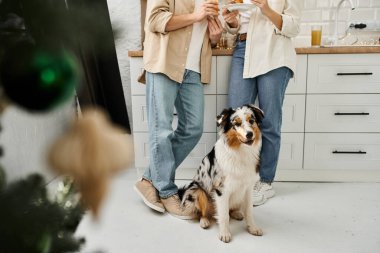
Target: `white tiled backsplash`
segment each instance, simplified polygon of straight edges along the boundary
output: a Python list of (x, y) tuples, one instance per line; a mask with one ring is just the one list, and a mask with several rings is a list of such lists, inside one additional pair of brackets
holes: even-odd
[[(335, 8), (340, 0), (304, 0), (304, 7), (302, 12), (300, 34), (294, 40), (295, 46), (297, 47), (310, 46), (310, 40), (311, 26), (316, 24), (321, 25), (323, 30), (322, 32), (323, 36), (322, 40), (326, 39), (329, 36), (334, 33)], [(364, 23), (368, 26), (367, 30), (376, 30), (371, 34), (378, 34), (378, 39), (380, 36), (380, 0), (353, 0), (356, 7), (355, 10), (351, 10), (349, 5), (346, 1), (340, 9), (338, 19), (338, 29), (340, 34), (343, 34), (350, 24)]]

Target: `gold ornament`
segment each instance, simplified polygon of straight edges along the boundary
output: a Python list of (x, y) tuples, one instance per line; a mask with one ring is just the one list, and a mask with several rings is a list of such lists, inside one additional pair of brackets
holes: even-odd
[(121, 129), (111, 124), (103, 111), (99, 109), (88, 109), (83, 111), (82, 117), (78, 118), (71, 126), (68, 131), (53, 144), (48, 156), (48, 161), (53, 171), (59, 174), (67, 175), (73, 178), (76, 185), (80, 193), (83, 204), (91, 210), (96, 218), (97, 217), (99, 209), (108, 189), (111, 177), (120, 170), (127, 168), (130, 164), (133, 150), (131, 137)]

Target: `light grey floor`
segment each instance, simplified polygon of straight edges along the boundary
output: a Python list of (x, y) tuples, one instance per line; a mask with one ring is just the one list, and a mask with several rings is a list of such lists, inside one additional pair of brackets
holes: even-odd
[(274, 184), (277, 195), (262, 206), (254, 208), (254, 216), (258, 225), (263, 229), (264, 233), (263, 237), (256, 237), (246, 233), (244, 221), (231, 221), (231, 227), (233, 238), (229, 245), (219, 241), (217, 236), (218, 232), (216, 223), (208, 230), (201, 229), (196, 221), (185, 221), (177, 219), (167, 214), (157, 214), (146, 207), (132, 188), (137, 178), (135, 169), (129, 169), (115, 178), (101, 213), (99, 221), (95, 222), (91, 216), (85, 216), (78, 228), (77, 235), (84, 236), (87, 241), (83, 251), (87, 253), (102, 250), (109, 253), (143, 253), (147, 252), (158, 253), (162, 252), (169, 253), (204, 253), (228, 252), (233, 253), (271, 252), (292, 253), (303, 252), (312, 253), (349, 253), (353, 252), (362, 253), (380, 253), (380, 184), (372, 183), (282, 183), (278, 182)]

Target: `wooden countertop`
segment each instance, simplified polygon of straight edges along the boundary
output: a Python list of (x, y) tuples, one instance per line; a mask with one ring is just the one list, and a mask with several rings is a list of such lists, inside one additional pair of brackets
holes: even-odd
[[(367, 46), (357, 47), (349, 46), (347, 47), (310, 47), (296, 48), (296, 53), (299, 54), (354, 54), (375, 53), (380, 53), (380, 46)], [(232, 49), (213, 49), (213, 55), (216, 56), (225, 56), (232, 55)], [(141, 57), (143, 56), (143, 52), (144, 51), (141, 50), (137, 51), (129, 51), (128, 54), (129, 57)]]

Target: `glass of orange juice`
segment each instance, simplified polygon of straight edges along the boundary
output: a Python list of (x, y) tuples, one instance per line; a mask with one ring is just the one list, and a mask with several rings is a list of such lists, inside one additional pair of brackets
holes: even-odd
[(313, 25), (311, 28), (311, 46), (313, 47), (317, 47), (321, 46), (322, 32), (322, 26), (320, 25)]

